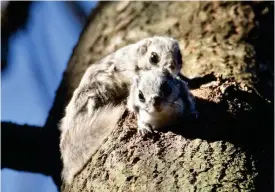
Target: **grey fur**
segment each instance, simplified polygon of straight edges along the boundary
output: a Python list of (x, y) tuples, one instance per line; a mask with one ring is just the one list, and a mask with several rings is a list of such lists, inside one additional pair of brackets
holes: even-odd
[[(97, 150), (113, 128), (114, 128), (122, 113), (123, 109), (122, 105), (114, 106), (122, 100), (126, 99), (128, 95), (130, 85), (132, 81), (132, 77), (139, 74), (140, 72), (160, 67), (165, 68), (173, 74), (178, 74), (181, 68), (182, 63), (180, 50), (177, 41), (169, 37), (164, 37), (158, 36), (144, 39), (134, 44), (126, 46), (107, 56), (97, 63), (91, 65), (86, 71), (77, 89), (75, 90), (71, 99), (65, 110), (65, 116), (61, 121), (59, 127), (61, 131), (60, 147), (63, 164), (63, 168), (62, 177), (64, 182), (71, 183), (76, 173), (82, 169), (92, 155)], [(159, 55), (159, 63), (150, 63), (150, 57), (153, 51)], [(106, 133), (95, 134), (103, 128), (106, 123)]]
[(179, 76), (171, 74), (165, 69), (157, 68), (149, 71), (145, 71), (140, 73), (140, 75), (136, 76), (132, 83), (129, 95), (127, 102), (127, 106), (130, 111), (137, 114), (138, 122), (138, 132), (145, 134), (154, 130), (152, 129), (159, 129), (170, 124), (180, 117), (183, 117), (188, 114), (197, 115), (194, 99), (188, 88), (187, 83), (181, 80)]

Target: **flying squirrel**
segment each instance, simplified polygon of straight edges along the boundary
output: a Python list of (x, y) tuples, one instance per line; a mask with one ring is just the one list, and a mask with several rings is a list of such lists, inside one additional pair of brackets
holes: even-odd
[(190, 92), (187, 83), (178, 76), (169, 72), (168, 70), (160, 68), (156, 68), (151, 70), (142, 72), (134, 78), (130, 89), (129, 94), (127, 101), (127, 108), (132, 112), (136, 114), (138, 119), (137, 123), (138, 125), (138, 132), (142, 134), (152, 133), (154, 130), (158, 130), (174, 123), (178, 120), (187, 115), (193, 115), (195, 118), (198, 115), (196, 110), (194, 97)]
[(182, 55), (177, 41), (173, 38), (162, 36), (153, 36), (155, 37), (146, 38), (135, 43), (121, 48), (88, 67), (66, 108), (64, 117), (60, 120), (59, 128), (61, 132), (60, 143), (61, 158), (63, 162), (62, 178), (64, 182), (70, 184), (75, 176), (85, 165), (92, 156), (98, 149), (115, 127), (125, 110), (126, 106), (121, 104), (121, 100), (126, 100), (129, 94), (129, 90), (134, 77), (143, 72), (159, 68), (166, 69), (168, 73), (178, 75), (182, 66)]

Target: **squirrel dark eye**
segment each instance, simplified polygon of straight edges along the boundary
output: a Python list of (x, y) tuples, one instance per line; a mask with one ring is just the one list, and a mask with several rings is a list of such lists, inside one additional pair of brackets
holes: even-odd
[(138, 95), (139, 99), (141, 102), (145, 102), (145, 99), (143, 94), (140, 90)]
[(150, 63), (155, 65), (156, 64), (159, 62), (159, 57), (157, 53), (153, 52), (152, 52), (150, 56)]
[(164, 97), (168, 97), (172, 92), (172, 87), (171, 89), (170, 85), (166, 82), (162, 84), (160, 89), (161, 89), (162, 92)]

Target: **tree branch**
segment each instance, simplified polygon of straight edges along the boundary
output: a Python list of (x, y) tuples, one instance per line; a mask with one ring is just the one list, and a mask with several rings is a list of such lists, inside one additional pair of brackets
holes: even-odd
[(7, 168), (14, 169), (20, 171), (24, 171), (44, 174), (45, 175), (53, 176), (55, 183), (60, 187), (60, 182), (55, 173), (61, 170), (60, 154), (59, 153), (58, 143), (54, 142), (53, 140), (56, 136), (43, 127), (32, 126), (28, 125), (19, 125), (14, 123), (8, 122), (1, 122), (2, 154), (1, 164), (1, 168)]

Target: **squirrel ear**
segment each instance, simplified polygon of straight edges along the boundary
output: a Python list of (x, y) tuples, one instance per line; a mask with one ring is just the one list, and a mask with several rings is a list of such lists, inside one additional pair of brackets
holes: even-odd
[(173, 51), (175, 54), (175, 58), (177, 63), (176, 64), (180, 66), (182, 66), (183, 62), (182, 59), (182, 55), (179, 45), (178, 41), (174, 40), (174, 43), (172, 47)]
[(143, 55), (147, 52), (148, 48), (148, 47), (151, 43), (152, 42), (148, 39), (145, 39), (141, 41), (138, 46), (138, 52)]

